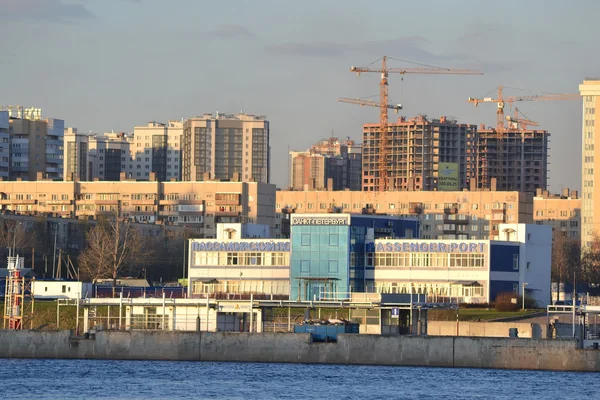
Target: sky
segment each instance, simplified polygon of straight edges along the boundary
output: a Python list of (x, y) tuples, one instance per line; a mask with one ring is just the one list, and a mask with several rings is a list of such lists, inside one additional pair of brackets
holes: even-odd
[[(293, 2), (280, 0), (217, 1), (185, 0), (0, 0), (0, 105), (17, 104), (42, 108), (44, 116), (65, 119), (65, 125), (83, 132), (133, 131), (133, 127), (156, 121), (186, 118), (207, 112), (265, 114), (270, 122), (272, 161), (271, 181), (281, 187), (288, 186), (288, 150), (304, 150), (316, 141), (332, 135), (361, 141), (363, 123), (378, 123), (378, 109), (336, 102), (337, 97), (365, 97), (378, 95), (378, 74), (355, 75), (349, 66), (365, 66), (384, 56), (439, 67), (480, 69), (484, 76), (428, 75), (390, 75), (389, 102), (403, 104), (401, 115), (453, 116), (461, 123), (495, 125), (496, 104), (480, 104), (477, 108), (467, 102), (468, 97), (494, 96), (499, 85), (505, 85), (504, 96), (555, 93), (576, 93), (583, 78), (600, 76), (600, 53), (597, 49), (599, 1), (587, 0), (572, 2), (553, 0), (505, 0), (501, 2), (474, 0), (367, 1), (339, 0)], [(514, 103), (523, 114), (551, 133), (550, 189), (556, 193), (564, 187), (581, 189), (581, 101), (526, 102)], [(388, 67), (410, 67), (415, 65), (391, 60)]]

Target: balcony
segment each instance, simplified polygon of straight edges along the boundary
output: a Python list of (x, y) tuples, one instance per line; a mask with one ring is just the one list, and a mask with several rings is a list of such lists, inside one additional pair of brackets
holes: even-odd
[(448, 208), (444, 208), (444, 213), (447, 214), (457, 214), (458, 212), (458, 207), (446, 207)]
[(119, 200), (96, 200), (94, 203), (94, 204), (99, 205), (117, 205), (119, 204)]
[(154, 200), (149, 200), (143, 199), (145, 200), (131, 200), (131, 204), (134, 205), (156, 205), (156, 201)]

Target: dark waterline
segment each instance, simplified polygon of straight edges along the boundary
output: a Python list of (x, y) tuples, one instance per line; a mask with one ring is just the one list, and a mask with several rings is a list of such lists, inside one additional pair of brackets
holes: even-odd
[(191, 362), (15, 359), (0, 359), (0, 376), (3, 382), (2, 398), (9, 399), (247, 399), (387, 399), (535, 399), (591, 399), (599, 397), (596, 386), (598, 374), (590, 373), (433, 368), (330, 365)]

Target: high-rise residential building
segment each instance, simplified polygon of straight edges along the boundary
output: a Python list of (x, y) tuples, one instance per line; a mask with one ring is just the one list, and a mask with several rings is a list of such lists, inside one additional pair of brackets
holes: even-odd
[(582, 246), (589, 246), (594, 236), (600, 234), (600, 191), (596, 190), (600, 185), (600, 144), (596, 146), (596, 138), (600, 138), (600, 78), (586, 78), (579, 87), (580, 93), (583, 97), (582, 145), (582, 201), (581, 236)]
[(90, 180), (88, 161), (89, 145), (89, 140), (90, 136), (88, 135), (78, 133), (76, 128), (69, 127), (64, 129), (64, 180), (68, 181), (75, 180), (85, 181)]
[(509, 127), (500, 136), (495, 129), (486, 129), (482, 127), (473, 136), (474, 147), (467, 157), (467, 175), (472, 189), (489, 189), (492, 185), (492, 179), (496, 178), (496, 190), (528, 192), (535, 193), (537, 189), (546, 190), (548, 178), (548, 149), (550, 134), (545, 130), (532, 130)]
[(131, 161), (130, 148), (132, 141), (132, 137), (123, 133), (107, 133), (102, 135), (89, 136), (88, 170), (88, 175), (92, 180), (117, 181), (121, 180), (121, 172), (125, 172), (129, 176), (136, 178), (145, 179), (141, 174), (141, 164), (136, 165), (136, 170), (140, 175), (134, 175)]
[(307, 151), (302, 152), (290, 151), (290, 180), (289, 187), (293, 190), (360, 190), (361, 184), (362, 157), (361, 146), (350, 140), (341, 141), (334, 137), (320, 140)]
[[(156, 178), (160, 181), (181, 180), (181, 151), (180, 142), (183, 131), (183, 121), (170, 121), (166, 124), (153, 121), (144, 126), (138, 126), (134, 127), (134, 131), (133, 140), (131, 144), (131, 154), (133, 161), (134, 169), (126, 172), (133, 178), (140, 179), (148, 179), (151, 172), (156, 173)], [(138, 164), (142, 168), (137, 168)]]
[(42, 119), (41, 109), (32, 108), (26, 109), (21, 106), (9, 106), (0, 108), (8, 112), (9, 120), (9, 134), (10, 154), (9, 179), (14, 180), (18, 179), (34, 181), (39, 178), (52, 179), (63, 179), (64, 133), (64, 120), (50, 118)]
[(0, 178), (4, 180), (8, 180), (10, 176), (10, 149), (9, 120), (8, 111), (0, 111)]
[[(467, 160), (468, 148), (473, 145), (468, 139), (468, 135), (473, 135), (477, 129), (476, 125), (461, 124), (444, 116), (438, 119), (428, 119), (425, 115), (412, 118), (399, 117), (397, 122), (388, 124), (388, 135), (386, 168), (388, 172), (388, 187), (390, 191), (418, 190), (422, 191), (443, 190), (459, 190), (467, 187)], [(362, 191), (379, 191), (380, 151), (380, 124), (365, 124), (363, 130), (362, 169)]]
[(183, 126), (183, 133), (181, 141), (182, 181), (200, 181), (210, 179), (234, 179), (238, 177), (243, 181), (269, 182), (270, 176), (270, 166), (269, 123), (264, 116), (256, 116), (248, 114), (226, 115), (218, 114), (205, 114), (185, 120)]

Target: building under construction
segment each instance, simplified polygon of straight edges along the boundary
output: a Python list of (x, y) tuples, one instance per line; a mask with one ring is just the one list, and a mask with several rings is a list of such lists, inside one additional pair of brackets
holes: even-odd
[[(388, 141), (386, 159), (388, 175), (388, 190), (393, 191), (418, 190), (428, 191), (437, 190), (460, 190), (469, 186), (467, 182), (467, 154), (474, 154), (473, 143), (468, 139), (476, 137), (477, 125), (461, 124), (445, 116), (438, 119), (429, 119), (423, 115), (408, 119), (400, 117), (397, 122), (388, 124)], [(380, 164), (380, 124), (366, 124), (363, 128), (363, 166), (362, 191), (378, 191)], [(453, 175), (454, 180), (449, 184), (442, 184), (439, 178), (444, 175), (444, 171)]]
[(538, 189), (546, 190), (548, 175), (548, 154), (550, 133), (546, 130), (512, 129), (505, 130), (502, 135), (498, 134), (496, 129), (486, 129), (482, 126), (473, 137), (474, 145), (467, 158), (467, 177), (477, 189), (492, 189), (492, 178), (496, 178), (496, 190), (507, 191), (534, 192)]

